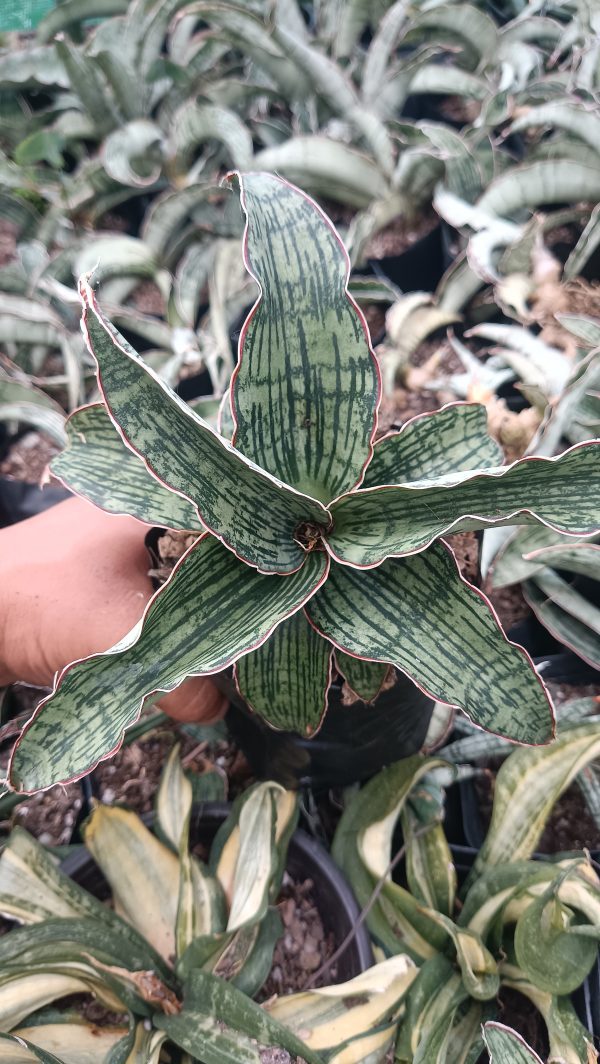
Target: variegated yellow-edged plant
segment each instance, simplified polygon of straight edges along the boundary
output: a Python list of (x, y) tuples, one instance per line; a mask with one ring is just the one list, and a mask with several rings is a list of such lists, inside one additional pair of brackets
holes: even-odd
[(214, 674), (235, 663), (238, 688), (248, 704), (273, 726), (314, 736), (324, 715), (334, 660), (357, 694), (377, 692), (389, 664), (398, 667), (435, 698), (460, 707), (481, 726), (526, 743), (546, 743), (553, 737), (554, 716), (548, 695), (524, 650), (508, 642), (484, 596), (464, 581), (442, 536), (450, 532), (519, 522), (537, 523), (586, 537), (598, 527), (593, 487), (600, 475), (600, 443), (575, 446), (557, 458), (525, 460), (504, 468), (497, 445), (487, 435), (484, 408), (470, 404), (449, 406), (375, 442), (381, 380), (364, 320), (347, 290), (348, 260), (337, 233), (315, 203), (284, 180), (253, 172), (239, 178), (246, 217), (246, 265), (260, 285), (260, 295), (241, 332), (238, 364), (228, 398), (233, 426), (232, 443), (191, 410), (136, 355), (103, 314), (85, 277), (81, 286), (84, 334), (97, 363), (103, 403), (83, 408), (68, 421), (69, 445), (53, 465), (54, 472), (79, 494), (114, 514), (128, 513), (152, 525), (198, 532), (198, 538), (146, 609), (143, 619), (115, 648), (64, 668), (52, 695), (42, 703), (15, 746), (10, 769), (11, 785), (28, 791), (81, 775), (116, 748), (146, 699), (177, 686), (187, 675)]
[[(188, 849), (193, 787), (184, 774), (175, 747), (165, 766), (156, 802), (155, 835), (138, 816), (122, 808), (97, 805), (84, 830), (85, 844), (111, 887), (112, 907), (103, 904), (61, 872), (45, 849), (23, 830), (15, 829), (0, 859), (0, 912), (25, 926), (4, 935), (0, 944), (0, 1061), (21, 1064), (35, 1059), (48, 1064), (166, 1064), (176, 1047), (191, 1055), (175, 1058), (182, 1063), (200, 1060), (216, 1064), (259, 1064), (273, 1058), (267, 1047), (276, 1048), (282, 1061), (301, 1059), (308, 1064), (381, 1063), (393, 1042), (403, 1001), (418, 971), (407, 956), (396, 956), (344, 984), (270, 1001), (264, 1011), (252, 1000), (270, 971), (274, 943), (283, 930), (274, 904), (283, 876), (288, 843), (297, 819), (296, 797), (273, 782), (257, 784), (240, 796), (212, 843), (206, 865)], [(117, 1017), (103, 1026), (90, 1023), (77, 1008), (61, 1006), (61, 999), (76, 994), (91, 994)]]
[[(420, 969), (407, 994), (394, 1059), (407, 1064), (455, 1064), (478, 1061), (482, 1048), (481, 1023), (495, 1018), (497, 994), (503, 985), (520, 990), (539, 1011), (548, 1029), (552, 1059), (581, 1064), (595, 1060), (590, 1034), (579, 1023), (569, 996), (584, 981), (596, 959), (600, 929), (600, 881), (586, 856), (530, 860), (554, 804), (578, 772), (598, 756), (600, 742), (597, 717), (565, 729), (553, 747), (517, 749), (506, 759), (497, 776), (492, 818), (486, 839), (458, 899), (455, 867), (442, 825), (443, 805), (439, 796), (439, 776), (447, 771), (442, 760), (416, 756), (385, 769), (349, 800), (336, 834), (332, 852), (354, 887), (359, 903), (370, 907), (367, 918), (373, 937), (387, 954), (409, 954)], [(390, 874), (397, 828), (401, 828), (405, 854), (405, 873), (400, 883)]]

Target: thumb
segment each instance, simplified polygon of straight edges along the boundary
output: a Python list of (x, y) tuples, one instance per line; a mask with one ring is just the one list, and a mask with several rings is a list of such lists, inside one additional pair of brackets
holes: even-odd
[(190, 677), (172, 692), (163, 696), (158, 703), (158, 707), (175, 720), (182, 722), (200, 722), (206, 724), (212, 724), (223, 718), (228, 706), (228, 700), (218, 689), (210, 677)]

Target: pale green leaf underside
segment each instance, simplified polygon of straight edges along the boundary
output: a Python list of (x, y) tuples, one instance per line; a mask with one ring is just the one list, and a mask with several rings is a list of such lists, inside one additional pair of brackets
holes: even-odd
[(526, 560), (540, 565), (588, 576), (593, 579), (600, 580), (600, 545), (595, 543), (575, 543), (563, 540), (562, 544), (542, 548), (529, 555)]
[(152, 692), (173, 690), (188, 675), (218, 672), (261, 643), (278, 624), (301, 607), (326, 575), (326, 555), (315, 552), (307, 556), (304, 567), (289, 577), (265, 576), (246, 566), (209, 535), (192, 546), (148, 608), (143, 622), (110, 651), (71, 665), (63, 673), (56, 689), (24, 731), (14, 752), (11, 767), (11, 780), (17, 790), (37, 790), (85, 773), (119, 746), (125, 729), (137, 719), (145, 697)]
[(244, 457), (197, 415), (157, 377), (102, 315), (95, 302), (91, 289), (84, 283), (81, 288), (84, 305), (83, 327), (89, 347), (98, 364), (99, 380), (110, 416), (121, 431), (129, 447), (143, 457), (152, 473), (166, 486), (188, 498), (196, 505), (203, 523), (244, 560), (264, 572), (292, 573), (302, 565), (306, 554), (293, 538), (297, 526), (308, 520), (327, 526), (329, 513), (319, 503), (282, 484)]
[(502, 449), (488, 434), (486, 408), (479, 404), (453, 404), (433, 413), (424, 414), (413, 419), (398, 432), (382, 438), (375, 446), (372, 460), (367, 470), (363, 484), (365, 488), (434, 478), (458, 471), (479, 470), (502, 464)]
[(539, 522), (560, 531), (583, 535), (592, 534), (599, 529), (598, 498), (600, 491), (600, 444), (591, 442), (572, 448), (556, 459), (527, 458), (503, 468), (477, 473), (457, 474), (435, 480), (363, 490), (344, 496), (331, 506), (335, 526), (328, 537), (328, 546), (334, 557), (349, 565), (374, 566), (390, 555), (400, 556), (424, 549), (435, 539), (449, 532), (464, 531), (504, 524), (525, 524)]
[(234, 441), (242, 452), (266, 470), (292, 486), (326, 502), (359, 482), (370, 455), (379, 393), (379, 376), (363, 319), (347, 293), (349, 267), (344, 248), (331, 223), (306, 195), (271, 174), (252, 173), (241, 176), (243, 203), (247, 215), (246, 254), (248, 268), (261, 286), (261, 297), (245, 325), (240, 348), (241, 356), (233, 387), (233, 407), (237, 425)]
[(557, 640), (573, 650), (576, 654), (595, 668), (600, 668), (600, 636), (587, 625), (550, 599), (546, 593), (538, 586), (533, 578), (523, 584), (524, 597), (540, 621)]
[(273, 727), (309, 736), (317, 731), (325, 714), (331, 670), (332, 646), (310, 626), (303, 613), (299, 612), (281, 624), (259, 649), (239, 660), (235, 667), (238, 689), (248, 705)]
[(152, 525), (174, 529), (203, 531), (195, 506), (188, 500), (167, 489), (148, 471), (141, 459), (125, 445), (102, 403), (80, 408), (66, 422), (67, 446), (51, 463), (51, 470), (70, 489), (108, 512), (133, 516)]
[(380, 691), (388, 670), (388, 664), (380, 662), (369, 661), (351, 656), (337, 649), (335, 655), (336, 664), (348, 685), (364, 702), (368, 703), (374, 700)]
[(483, 597), (461, 579), (452, 555), (443, 544), (436, 544), (425, 552), (402, 559), (389, 559), (376, 569), (364, 571), (333, 565), (328, 580), (305, 608), (310, 620), (324, 635), (347, 652), (393, 663), (436, 699), (461, 707), (477, 725), (525, 743), (545, 743), (553, 737), (553, 717), (547, 694), (524, 651), (507, 640)]
[(484, 1042), (490, 1054), (491, 1064), (542, 1064), (541, 1058), (527, 1045), (521, 1036), (514, 1031), (498, 1023), (486, 1023), (483, 1028)]

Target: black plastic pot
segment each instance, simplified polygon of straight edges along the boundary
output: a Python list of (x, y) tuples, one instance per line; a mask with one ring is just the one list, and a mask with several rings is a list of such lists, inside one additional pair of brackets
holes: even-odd
[(400, 254), (368, 259), (367, 265), (356, 271), (361, 275), (372, 275), (391, 282), (404, 292), (417, 291), (435, 291), (449, 264), (447, 240), (442, 227), (439, 223), (430, 232), (416, 240), (413, 244)]
[[(294, 881), (313, 880), (315, 900), (326, 932), (331, 933), (337, 949), (352, 929), (355, 933), (348, 946), (336, 963), (338, 983), (344, 982), (358, 975), (374, 964), (374, 960), (366, 923), (356, 927), (359, 914), (359, 909), (351, 889), (342, 873), (322, 845), (299, 829), (290, 840), (286, 870)], [(62, 871), (95, 896), (103, 900), (110, 895), (108, 884), (87, 850), (83, 848), (68, 857), (61, 865)], [(228, 803), (206, 803), (194, 807), (190, 827), (190, 840), (192, 847), (200, 844), (209, 845), (229, 812)], [(143, 818), (147, 824), (152, 822), (152, 813)]]
[(213, 679), (230, 699), (231, 707), (227, 717), (229, 732), (245, 754), (258, 777), (275, 779), (286, 787), (310, 786), (317, 791), (335, 787), (342, 787), (371, 777), (384, 766), (417, 752), (423, 745), (434, 703), (402, 674), (398, 674), (396, 684), (377, 698), (373, 704), (358, 702), (350, 706), (342, 705), (340, 685), (333, 685), (330, 691), (328, 710), (322, 727), (314, 738), (308, 739), (294, 733), (274, 731), (248, 710), (228, 674), (220, 674)]

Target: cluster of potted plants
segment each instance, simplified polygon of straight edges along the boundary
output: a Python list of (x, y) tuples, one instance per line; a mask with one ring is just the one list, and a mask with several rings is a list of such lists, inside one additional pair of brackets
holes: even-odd
[[(82, 830), (83, 842), (62, 866), (23, 828), (14, 828), (0, 857), (0, 911), (10, 924), (0, 943), (0, 1060), (80, 1064), (282, 1062), (466, 1064), (541, 1059), (586, 1064), (596, 1059), (593, 987), (600, 922), (600, 885), (588, 847), (544, 858), (535, 850), (555, 804), (577, 784), (593, 823), (600, 823), (596, 760), (600, 733), (594, 697), (553, 703), (545, 678), (593, 680), (598, 663), (598, 539), (600, 322), (594, 314), (593, 259), (598, 242), (596, 68), (582, 58), (592, 49), (593, 23), (579, 7), (509, 18), (468, 5), (393, 5), (376, 16), (349, 2), (338, 25), (335, 5), (117, 2), (111, 6), (65, 0), (40, 27), (40, 41), (3, 57), (0, 79), (6, 98), (0, 195), (18, 242), (15, 257), (0, 269), (3, 424), (35, 427), (56, 441), (49, 473), (69, 491), (111, 515), (129, 515), (148, 527), (151, 542), (180, 544), (139, 621), (124, 639), (65, 666), (12, 741), (6, 777), (9, 803), (92, 775), (149, 717), (148, 706), (191, 676), (210, 676), (232, 702), (229, 723), (259, 778), (227, 809), (193, 801), (202, 790), (172, 752), (165, 765), (152, 818), (96, 801)], [(521, 583), (534, 616), (558, 642), (507, 636), (495, 608), (500, 590)], [(489, 823), (471, 851), (449, 813), (460, 787), (464, 812), (492, 767)], [(408, 257), (371, 254), (399, 218), (430, 232)], [(449, 267), (415, 291), (406, 274), (436, 247)], [(308, 953), (303, 983), (284, 981), (296, 922)], [(299, 917), (304, 888), (324, 927), (321, 953)], [(332, 859), (296, 828), (300, 805), (306, 824), (331, 841)], [(317, 811), (330, 787), (345, 787), (326, 822)], [(540, 1024), (525, 1030), (514, 998), (534, 1005)], [(151, 279), (157, 306), (139, 309), (139, 278)], [(452, 551), (467, 541), (477, 553), (471, 570)], [(104, 224), (110, 210), (129, 230), (117, 234)], [(189, 377), (210, 394), (184, 398)], [(416, 100), (434, 109), (424, 118), (410, 118)], [(32, 127), (24, 139), (17, 119), (25, 107)], [(556, 233), (571, 242), (563, 268)], [(86, 1015), (91, 994), (103, 1012)]]

